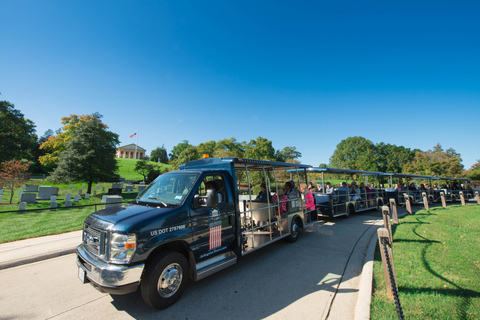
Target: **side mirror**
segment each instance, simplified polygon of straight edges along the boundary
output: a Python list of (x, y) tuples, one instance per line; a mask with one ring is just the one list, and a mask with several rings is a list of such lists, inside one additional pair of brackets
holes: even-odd
[(206, 196), (195, 195), (193, 200), (193, 204), (194, 208), (205, 207), (213, 207), (218, 206), (219, 202), (218, 197), (218, 193), (216, 190), (212, 189), (208, 189), (206, 195)]

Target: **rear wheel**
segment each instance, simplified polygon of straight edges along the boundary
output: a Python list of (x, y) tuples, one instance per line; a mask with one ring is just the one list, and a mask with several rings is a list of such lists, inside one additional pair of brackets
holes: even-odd
[(144, 301), (151, 306), (157, 309), (164, 309), (172, 305), (178, 300), (185, 289), (188, 279), (188, 263), (186, 258), (180, 253), (173, 251), (167, 251), (152, 260), (148, 265), (144, 276), (141, 282), (141, 291)]
[(355, 209), (353, 205), (351, 204), (349, 204), (346, 210), (346, 213), (345, 218), (349, 217), (349, 216), (354, 214), (355, 213)]
[(297, 241), (299, 236), (299, 231), (301, 227), (301, 222), (299, 217), (298, 216), (293, 218), (290, 228), (290, 235), (286, 238), (288, 242), (293, 243)]

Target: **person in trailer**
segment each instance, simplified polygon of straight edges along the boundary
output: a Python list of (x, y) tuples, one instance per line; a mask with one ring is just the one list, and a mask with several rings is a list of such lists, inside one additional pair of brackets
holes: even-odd
[(266, 190), (266, 186), (265, 183), (261, 183), (260, 185), (260, 189), (261, 189), (259, 193), (255, 199), (252, 201), (261, 202), (267, 202), (267, 200), (271, 199), (271, 197), (270, 193)]
[(277, 194), (273, 195), (272, 200), (275, 205), (278, 205), (278, 207), (276, 207), (276, 215), (283, 213), (287, 211), (287, 203), (289, 200), (289, 199), (285, 194), (283, 189), (281, 187), (278, 191), (278, 196)]
[(284, 186), (285, 190), (285, 195), (286, 195), (290, 198), (295, 198), (299, 196), (298, 193), (297, 189), (294, 188), (294, 183), (291, 179), (290, 181), (287, 181)]
[(305, 199), (306, 205), (307, 210), (310, 211), (314, 210), (315, 208), (314, 198), (312, 194), (305, 183), (301, 183), (300, 185), (300, 189), (302, 193), (302, 197)]
[(326, 185), (326, 194), (332, 194), (333, 196), (334, 192), (334, 189), (330, 182), (327, 182)]

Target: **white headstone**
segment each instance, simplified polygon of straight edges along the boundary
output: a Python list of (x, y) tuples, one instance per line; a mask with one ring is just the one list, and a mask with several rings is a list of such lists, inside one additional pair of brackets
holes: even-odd
[(57, 203), (56, 201), (52, 201), (51, 203), (50, 201), (50, 209), (55, 210), (57, 207)]
[(71, 193), (67, 193), (66, 196), (65, 201), (69, 201), (71, 198)]
[(102, 192), (106, 191), (105, 190), (105, 187), (102, 187)]
[(139, 194), (147, 187), (144, 185), (139, 185), (138, 188), (138, 192)]
[(78, 192), (78, 195), (82, 195), (82, 190), (81, 188)]
[(86, 193), (85, 195), (85, 199), (89, 199), (89, 193)]
[(38, 185), (26, 185), (25, 190), (25, 192), (37, 192), (38, 190)]
[(106, 203), (105, 208), (120, 206), (122, 205), (123, 198), (121, 196), (117, 195), (108, 195), (106, 199)]
[(72, 201), (71, 200), (67, 200), (66, 202), (65, 200), (65, 207), (72, 207)]
[(99, 184), (96, 184), (96, 188), (100, 187), (99, 186)]
[(38, 199), (41, 200), (50, 200), (51, 197), (53, 193), (53, 187), (49, 186), (40, 186), (38, 192)]
[(2, 196), (4, 195), (0, 194), (0, 204), (2, 200)]
[(106, 203), (106, 198), (107, 200), (108, 195), (103, 195), (102, 198), (101, 202), (104, 203)]
[(26, 209), (26, 207), (27, 203), (25, 202), (20, 202), (19, 205), (19, 211), (27, 210)]
[(76, 187), (74, 187), (73, 186), (72, 191), (75, 191), (76, 189)]
[(18, 194), (21, 198), (22, 193), (23, 195), (23, 190), (20, 190), (19, 189)]
[(72, 188), (73, 184), (70, 184), (69, 187)]
[(25, 189), (26, 187), (26, 185), (24, 183), (22, 186), (22, 189)]
[(30, 203), (36, 203), (36, 194), (32, 193), (23, 193), (21, 196), (20, 200), (21, 202)]
[(3, 195), (4, 191), (3, 189), (0, 189), (0, 195)]
[(50, 198), (50, 202), (55, 202), (56, 200), (56, 196), (51, 196)]
[(86, 183), (82, 184), (82, 188), (85, 188), (85, 184)]
[(131, 190), (129, 189), (128, 188), (127, 193), (130, 194)]
[(79, 195), (75, 195), (74, 198), (73, 202), (77, 203), (78, 201), (79, 203), (79, 198), (80, 196)]

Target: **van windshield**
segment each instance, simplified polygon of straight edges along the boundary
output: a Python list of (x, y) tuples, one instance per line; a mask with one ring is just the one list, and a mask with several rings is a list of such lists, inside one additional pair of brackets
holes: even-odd
[(191, 191), (200, 173), (182, 172), (174, 172), (172, 173), (165, 173), (160, 176), (151, 184), (136, 198), (138, 202), (146, 202), (164, 205), (164, 206), (181, 204)]

